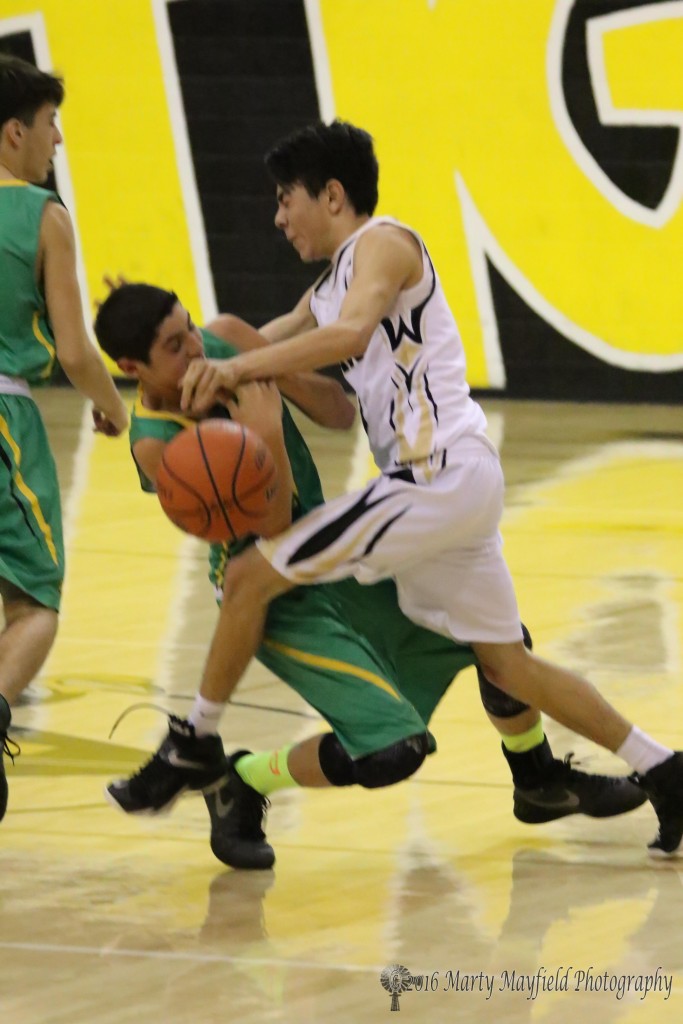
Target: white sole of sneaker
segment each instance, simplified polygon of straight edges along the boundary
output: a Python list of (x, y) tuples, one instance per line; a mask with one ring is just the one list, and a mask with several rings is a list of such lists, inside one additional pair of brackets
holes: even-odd
[(670, 852), (666, 852), (660, 849), (648, 847), (648, 854), (651, 859), (661, 861), (674, 860), (683, 857), (683, 840), (676, 849)]

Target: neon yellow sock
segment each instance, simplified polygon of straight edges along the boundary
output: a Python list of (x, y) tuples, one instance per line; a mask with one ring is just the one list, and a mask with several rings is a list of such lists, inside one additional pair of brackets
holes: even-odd
[(535, 725), (525, 732), (518, 735), (503, 735), (502, 740), (505, 748), (514, 753), (525, 753), (542, 744), (545, 737), (541, 719)]
[(235, 769), (243, 780), (260, 794), (266, 796), (275, 791), (286, 788), (298, 787), (298, 783), (292, 777), (288, 768), (288, 755), (294, 744), (290, 744), (278, 750), (245, 755), (235, 765)]

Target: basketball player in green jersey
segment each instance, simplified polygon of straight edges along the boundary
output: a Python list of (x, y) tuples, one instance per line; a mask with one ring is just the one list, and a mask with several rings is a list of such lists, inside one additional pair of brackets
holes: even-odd
[[(40, 414), (31, 394), (30, 385), (48, 381), (58, 360), (76, 388), (93, 401), (95, 429), (110, 435), (121, 433), (128, 424), (126, 409), (101, 358), (86, 332), (76, 274), (74, 233), (69, 216), (57, 195), (38, 186), (47, 179), (57, 145), (63, 140), (54, 118), (65, 94), (61, 80), (15, 58), (0, 54), (0, 587), (5, 623), (0, 636), (0, 740), (5, 754), (13, 755), (7, 739), (11, 705), (42, 666), (55, 638), (64, 568), (60, 499), (54, 462)], [(7, 806), (7, 782), (0, 752), (0, 820)]]
[[(128, 813), (154, 813), (170, 805), (186, 788), (203, 789), (212, 822), (212, 848), (219, 859), (235, 867), (270, 867), (275, 857), (261, 830), (265, 797), (277, 789), (295, 785), (318, 786), (359, 784), (370, 788), (392, 784), (412, 774), (435, 745), (426, 728), (436, 706), (458, 671), (475, 663), (472, 650), (413, 624), (399, 609), (392, 581), (365, 588), (351, 580), (294, 590), (271, 603), (257, 658), (320, 712), (334, 731), (263, 754), (234, 753), (225, 764), (215, 713), (220, 707), (207, 700), (197, 701), (187, 722), (171, 717), (168, 737), (157, 754), (133, 778), (110, 784), (107, 799)], [(266, 343), (258, 333), (235, 317), (223, 316), (204, 330), (196, 329), (174, 293), (146, 285), (123, 284), (101, 305), (94, 329), (103, 348), (125, 373), (137, 378), (141, 386), (131, 421), (130, 442), (143, 489), (151, 492), (165, 445), (190, 422), (180, 414), (178, 383), (190, 361), (206, 357), (222, 359)], [(539, 822), (578, 812), (604, 817), (624, 812), (643, 802), (643, 795), (628, 780), (586, 775), (553, 758), (537, 713), (500, 693), (480, 675), (483, 701), (506, 738), (504, 748), (515, 780), (514, 811), (520, 821)], [(272, 450), (281, 479), (281, 503), (267, 532), (322, 505), (323, 495), (314, 461), (273, 385), (258, 384), (210, 411), (212, 415), (228, 415), (257, 430)], [(333, 427), (349, 427), (354, 410), (335, 381), (307, 373), (278, 381), (281, 390), (313, 418)], [(211, 545), (211, 578), (220, 602), (227, 559), (246, 545)], [(178, 786), (177, 766), (181, 761), (186, 771)]]

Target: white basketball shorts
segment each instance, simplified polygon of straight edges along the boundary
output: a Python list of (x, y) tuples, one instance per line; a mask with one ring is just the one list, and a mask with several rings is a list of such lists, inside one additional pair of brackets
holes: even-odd
[(519, 614), (512, 581), (502, 553), (502, 543), (498, 527), (503, 508), (504, 479), (496, 451), (477, 440), (449, 455), (449, 464), (428, 484), (385, 474), (369, 483), (365, 489), (337, 498), (308, 513), (276, 538), (258, 540), (258, 549), (277, 572), (297, 585), (320, 583), (353, 576), (361, 583), (371, 583), (389, 576), (396, 581), (401, 609), (416, 623), (461, 642), (514, 642), (522, 639)]

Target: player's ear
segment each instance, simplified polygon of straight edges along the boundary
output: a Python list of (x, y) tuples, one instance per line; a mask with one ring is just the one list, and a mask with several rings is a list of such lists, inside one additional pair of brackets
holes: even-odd
[(18, 148), (21, 142), (25, 126), (19, 119), (15, 117), (6, 122), (5, 127), (6, 136), (13, 148)]
[(337, 213), (342, 209), (346, 195), (344, 187), (338, 179), (331, 179), (326, 182), (325, 190), (327, 203), (331, 213)]
[(124, 357), (117, 360), (116, 364), (121, 371), (128, 376), (139, 378), (138, 365), (138, 361)]

